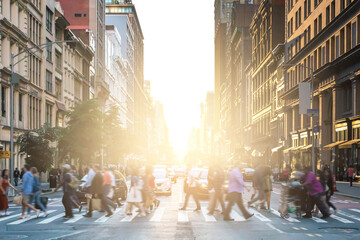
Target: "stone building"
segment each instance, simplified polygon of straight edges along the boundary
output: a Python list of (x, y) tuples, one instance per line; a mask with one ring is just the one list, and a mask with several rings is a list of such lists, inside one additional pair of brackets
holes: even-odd
[(271, 149), (278, 146), (277, 140), (277, 136), (272, 135), (271, 122), (276, 110), (274, 103), (275, 99), (274, 91), (277, 87), (277, 83), (272, 76), (277, 69), (272, 65), (277, 65), (276, 61), (277, 55), (275, 48), (284, 42), (284, 1), (278, 0), (262, 0), (256, 13), (254, 14), (250, 28), (250, 32), (252, 39), (252, 93), (253, 97), (252, 120), (252, 130), (253, 138), (251, 143), (254, 155), (258, 156), (262, 156), (262, 161), (269, 162), (270, 160)]
[[(309, 166), (311, 162), (310, 145), (315, 144), (316, 149), (315, 162), (317, 167), (326, 164), (331, 165), (338, 179), (342, 179), (345, 175), (346, 168), (350, 165), (355, 165), (359, 170), (359, 130), (360, 108), (359, 104), (360, 94), (359, 72), (360, 68), (359, 58), (360, 54), (360, 1), (342, 0), (325, 0), (321, 1), (313, 0), (297, 1), (287, 0), (286, 5), (286, 47), (285, 52), (287, 56), (285, 80), (285, 91), (283, 98), (288, 108), (285, 113), (285, 127), (287, 144), (289, 148), (290, 164), (299, 163)], [(314, 126), (312, 120), (308, 115), (299, 115), (299, 107), (298, 84), (302, 82), (312, 82), (314, 97), (312, 105), (312, 109), (319, 109), (319, 116), (314, 117)], [(312, 134), (312, 126), (315, 130), (315, 143), (311, 142)]]

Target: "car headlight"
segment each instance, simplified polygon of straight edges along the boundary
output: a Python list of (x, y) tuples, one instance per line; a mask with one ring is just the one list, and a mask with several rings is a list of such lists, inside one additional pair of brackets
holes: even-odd
[(224, 188), (228, 188), (229, 186), (230, 185), (226, 184), (225, 183)]

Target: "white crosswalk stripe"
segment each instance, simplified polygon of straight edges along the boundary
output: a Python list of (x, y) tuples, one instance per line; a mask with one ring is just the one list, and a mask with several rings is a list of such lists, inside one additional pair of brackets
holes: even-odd
[(338, 211), (338, 214), (344, 216), (345, 216), (354, 220), (360, 221), (360, 217), (354, 216), (356, 215), (349, 214), (345, 212), (341, 211)]
[(16, 215), (5, 216), (7, 217), (2, 217), (0, 218), (0, 222), (4, 221), (17, 217), (21, 215), (22, 214), (14, 214)]
[(122, 219), (121, 222), (131, 222), (139, 213), (134, 210), (132, 213), (133, 214), (129, 216), (129, 215)]
[(206, 207), (202, 207), (201, 210), (202, 213), (206, 222), (216, 222), (216, 218), (214, 216), (206, 214), (208, 213), (208, 211)]
[(189, 220), (188, 216), (187, 211), (178, 211), (178, 222), (189, 222)]
[(263, 222), (271, 222), (271, 220), (258, 212), (255, 210), (251, 208), (250, 208), (247, 210), (251, 213), (253, 213), (256, 218)]
[(348, 209), (355, 212), (360, 213), (360, 210), (358, 209)]
[[(94, 222), (98, 223), (103, 223), (109, 220), (111, 217), (106, 217), (106, 215), (103, 216), (99, 218)], [(120, 213), (121, 208), (117, 208), (114, 212), (113, 215), (116, 215), (119, 211)]]
[[(7, 224), (10, 225), (16, 225), (21, 224), (30, 220), (36, 219), (37, 218), (36, 215), (33, 215), (27, 218), (20, 219), (16, 221), (9, 223)], [(57, 211), (55, 210), (48, 210), (47, 212), (50, 214), (51, 213)]]
[(324, 220), (316, 217), (312, 217), (311, 219), (316, 222), (319, 223), (326, 223), (328, 222)]
[(162, 218), (162, 217), (164, 214), (166, 208), (164, 207), (158, 207), (155, 211), (151, 219), (149, 220), (152, 222), (160, 222)]
[(55, 220), (60, 218), (64, 216), (64, 214), (63, 213), (56, 215), (52, 217), (50, 217), (36, 224), (47, 224), (52, 222), (55, 221)]
[(330, 215), (330, 217), (343, 223), (355, 223), (351, 221), (341, 217), (334, 215)]
[(232, 210), (230, 214), (230, 217), (234, 219), (234, 221), (246, 221), (245, 218), (238, 214), (236, 211)]
[(74, 223), (78, 221), (83, 218), (84, 218), (83, 214), (77, 214), (73, 216), (75, 217), (65, 222), (65, 223), (69, 224), (67, 223)]
[[(296, 222), (300, 222), (300, 221), (291, 217), (287, 218), (283, 218), (286, 220), (290, 222), (294, 222), (292, 223)], [(271, 213), (272, 213), (278, 216), (279, 217), (281, 217), (279, 212), (275, 210), (272, 208), (271, 209)]]

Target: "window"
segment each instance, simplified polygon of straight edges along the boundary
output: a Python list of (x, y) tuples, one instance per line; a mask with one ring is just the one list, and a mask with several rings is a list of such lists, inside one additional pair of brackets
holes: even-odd
[(322, 61), (321, 65), (325, 65), (326, 63), (326, 48), (324, 47), (322, 47), (322, 54), (321, 58), (322, 56)]
[(313, 56), (314, 54), (313, 68), (314, 71), (317, 70), (317, 52), (315, 49)]
[(291, 23), (290, 24), (291, 30), (291, 34), (293, 34), (293, 18), (291, 18)]
[(326, 25), (329, 24), (330, 20), (330, 7), (329, 5), (326, 9)]
[(22, 98), (23, 98), (22, 94), (19, 94), (18, 105), (18, 120), (21, 121), (23, 120), (23, 114), (22, 116), (23, 109), (22, 105), (23, 107)]
[(306, 42), (310, 42), (311, 38), (311, 26), (309, 26), (308, 29), (307, 33), (308, 31), (308, 41)]
[(337, 59), (340, 55), (340, 43), (339, 36), (336, 36), (336, 48), (335, 53)]
[(81, 17), (83, 15), (80, 13), (75, 13), (74, 16), (77, 17)]
[(50, 127), (52, 123), (52, 105), (47, 103), (46, 104), (46, 125), (47, 123)]
[(344, 40), (345, 36), (345, 31), (343, 27), (340, 31), (340, 54), (341, 56), (344, 52), (345, 48), (345, 38)]
[(227, 8), (230, 8), (230, 2), (227, 2), (226, 4)]
[(329, 59), (330, 47), (330, 43), (329, 39), (326, 43), (326, 50), (324, 54), (325, 54), (325, 64), (329, 63)]
[(301, 8), (300, 6), (299, 11), (299, 22), (298, 26), (300, 26), (302, 21), (301, 16), (301, 11), (302, 13)]
[(345, 0), (340, 0), (340, 11), (344, 10), (345, 6)]
[(51, 93), (52, 93), (52, 73), (50, 71), (46, 70), (46, 91), (47, 91)]
[(307, 0), (305, 0), (304, 3), (304, 19), (308, 18), (307, 17)]
[(52, 61), (52, 45), (50, 40), (48, 39), (46, 39), (47, 46), (46, 47), (47, 54), (46, 58), (48, 61)]
[(335, 45), (335, 38), (336, 37), (332, 36), (331, 41), (331, 61), (333, 61), (335, 57), (335, 50), (336, 52)]
[(346, 51), (349, 51), (351, 48), (351, 23), (350, 23), (346, 25)]
[(295, 29), (299, 28), (298, 27), (298, 12), (296, 12), (295, 17)]
[(46, 29), (50, 32), (52, 32), (53, 16), (53, 15), (52, 11), (48, 8), (46, 8)]
[(322, 29), (322, 14), (319, 15), (319, 21), (318, 19), (319, 23), (319, 27), (318, 31), (320, 32)]
[(306, 15), (310, 15), (311, 11), (311, 0), (308, 0), (308, 6), (307, 11), (308, 9), (308, 14)]
[(356, 23), (355, 21), (352, 25), (352, 47), (353, 49), (356, 45)]
[(317, 34), (318, 21), (316, 18), (314, 21), (314, 38)]
[(56, 63), (56, 68), (59, 68), (57, 69), (62, 70), (62, 54), (56, 51), (56, 61), (55, 59)]
[(7, 104), (6, 97), (6, 88), (2, 86), (1, 89), (1, 110), (2, 114), (1, 115), (2, 117), (6, 117), (6, 102)]
[(335, 0), (333, 0), (331, 4), (331, 19), (332, 21), (335, 17)]

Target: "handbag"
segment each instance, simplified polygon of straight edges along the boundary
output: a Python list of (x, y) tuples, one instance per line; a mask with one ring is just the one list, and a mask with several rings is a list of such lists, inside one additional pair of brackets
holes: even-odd
[(20, 194), (16, 196), (13, 198), (13, 203), (17, 205), (22, 205), (22, 195)]
[(101, 210), (101, 199), (98, 199), (94, 198), (92, 199), (91, 200), (91, 209), (94, 210)]

